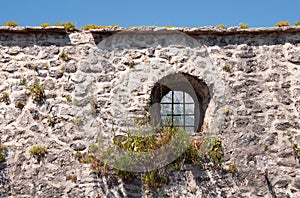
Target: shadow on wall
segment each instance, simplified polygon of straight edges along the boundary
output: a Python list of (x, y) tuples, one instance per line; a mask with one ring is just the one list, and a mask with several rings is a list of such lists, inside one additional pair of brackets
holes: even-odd
[[(218, 197), (220, 192), (222, 197), (226, 196), (223, 191), (217, 190), (225, 186), (231, 186), (234, 181), (232, 177), (228, 176), (228, 172), (225, 170), (219, 170), (209, 171), (210, 173), (198, 166), (189, 164), (189, 169), (185, 171), (168, 171), (168, 177), (170, 180), (166, 183), (157, 188), (147, 188), (141, 178), (138, 174), (134, 174), (134, 176), (126, 179), (120, 179), (115, 175), (94, 175), (94, 180), (96, 192), (98, 196), (104, 195), (107, 197), (130, 197), (134, 198), (147, 197), (179, 197), (183, 196), (192, 197)], [(223, 179), (215, 182), (211, 175), (212, 173), (219, 178)], [(184, 187), (186, 190), (184, 193), (178, 186)], [(174, 178), (179, 178), (181, 179), (171, 179)]]
[[(0, 162), (0, 197), (8, 197), (11, 191), (11, 181), (8, 170), (7, 162)], [(5, 152), (5, 155), (7, 155), (7, 149)]]
[[(118, 49), (142, 49), (161, 46), (159, 47), (180, 46), (190, 47), (192, 48), (199, 47), (199, 43), (208, 46), (225, 46), (246, 44), (250, 46), (273, 45), (284, 45), (285, 43), (298, 44), (300, 43), (300, 40), (294, 39), (298, 36), (293, 33), (272, 33), (274, 34), (259, 32), (261, 33), (253, 32), (242, 34), (189, 34), (174, 30), (160, 30), (155, 32), (149, 31), (123, 31), (115, 34), (111, 33), (96, 32), (92, 32), (93, 37), (98, 48), (103, 49), (111, 50)], [(146, 40), (146, 44), (142, 42)]]
[(24, 47), (37, 45), (38, 46), (49, 46), (53, 45), (60, 46), (67, 46), (71, 45), (71, 41), (68, 34), (65, 32), (58, 32), (60, 33), (50, 32), (20, 33), (16, 33), (2, 32), (4, 33), (0, 33), (0, 46), (15, 46)]
[[(213, 34), (215, 33), (207, 34), (189, 34), (174, 30), (143, 31), (126, 31), (126, 30), (118, 33), (106, 32), (91, 32), (92, 35), (97, 46), (102, 49), (108, 49), (112, 50), (117, 49), (141, 49), (161, 46), (162, 47), (167, 47), (172, 45), (179, 46), (179, 45), (193, 48), (199, 46), (192, 40), (196, 40), (200, 43), (209, 46), (222, 46), (246, 44), (250, 46), (271, 45), (285, 44), (286, 43), (299, 44), (300, 40), (296, 40), (297, 33), (284, 33), (276, 32), (272, 34), (261, 32), (252, 32), (241, 34)], [(19, 33), (3, 32), (0, 33), (0, 45), (5, 46), (18, 46), (22, 47), (35, 45), (40, 46), (48, 46), (52, 45), (61, 46), (66, 46), (71, 45), (71, 41), (67, 32), (42, 32), (17, 32)], [(143, 41), (147, 40), (146, 45)], [(165, 38), (167, 35), (168, 39)]]
[(124, 31), (114, 34), (110, 34), (96, 33), (92, 33), (95, 42), (99, 49), (111, 51), (118, 49), (122, 50), (127, 49), (138, 49), (155, 48), (159, 47), (164, 48), (168, 47), (173, 46), (180, 48), (185, 47), (193, 48), (200, 47), (198, 42), (193, 38), (186, 34), (179, 31), (158, 30), (160, 31)]
[(271, 34), (267, 32), (266, 33), (262, 32), (259, 33), (252, 32), (245, 34), (219, 35), (215, 34), (207, 35), (192, 35), (190, 36), (197, 40), (201, 43), (203, 42), (208, 46), (221, 46), (219, 47), (226, 46), (237, 45), (246, 44), (249, 46), (257, 46), (268, 45), (266, 46), (275, 45), (284, 45), (285, 43), (298, 44), (300, 43), (300, 40), (297, 39), (298, 37), (297, 33), (276, 32)]

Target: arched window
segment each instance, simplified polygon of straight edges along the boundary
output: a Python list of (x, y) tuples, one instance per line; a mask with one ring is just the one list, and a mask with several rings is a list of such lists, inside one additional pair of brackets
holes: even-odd
[(151, 122), (156, 126), (162, 126), (164, 125), (181, 127), (185, 130), (191, 132), (195, 132), (199, 131), (203, 123), (205, 112), (209, 103), (210, 99), (209, 90), (207, 86), (203, 81), (196, 78), (188, 74), (178, 73), (176, 74), (168, 75), (157, 82), (154, 86), (151, 93), (151, 101), (150, 108)]

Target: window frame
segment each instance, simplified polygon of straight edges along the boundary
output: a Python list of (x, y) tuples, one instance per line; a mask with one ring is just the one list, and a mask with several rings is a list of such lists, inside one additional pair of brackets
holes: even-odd
[[(193, 131), (188, 131), (194, 133), (196, 130), (195, 122), (196, 116), (196, 112), (195, 114), (196, 109), (195, 108), (196, 104), (195, 104), (194, 100), (191, 95), (184, 91), (178, 90), (171, 90), (165, 95), (164, 95), (160, 103), (161, 107), (160, 113), (163, 124), (164, 125), (168, 124), (169, 123), (165, 123), (168, 117), (171, 117), (171, 127), (180, 127), (186, 130), (186, 128), (193, 128)], [(174, 113), (175, 109), (175, 105), (183, 105), (183, 112), (181, 113)], [(165, 105), (170, 105), (171, 107), (171, 113), (164, 113), (162, 109), (162, 107)], [(186, 113), (186, 106), (189, 105), (193, 105), (193, 113)], [(174, 92), (178, 92), (182, 93), (182, 98), (179, 102), (174, 100), (176, 100), (176, 93)], [(187, 125), (186, 122), (187, 117), (193, 117), (193, 125)], [(182, 124), (178, 123), (177, 125), (175, 122), (176, 121), (174, 117), (177, 117), (175, 116), (182, 117), (183, 117)], [(163, 101), (163, 100), (170, 92), (171, 94), (171, 102), (169, 98), (168, 101)], [(186, 95), (187, 95), (191, 98), (193, 102), (187, 102), (186, 99)]]

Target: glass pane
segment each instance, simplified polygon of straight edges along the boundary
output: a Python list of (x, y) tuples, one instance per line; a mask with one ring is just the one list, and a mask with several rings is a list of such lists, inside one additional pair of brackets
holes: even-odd
[(166, 103), (171, 103), (172, 101), (172, 91), (171, 91), (163, 97), (161, 101), (161, 103), (168, 102)]
[[(195, 104), (193, 98), (188, 94), (182, 91), (171, 91), (163, 97), (161, 101), (161, 118), (164, 125), (168, 125), (177, 126), (184, 129), (189, 132), (195, 132), (194, 124), (195, 118)], [(185, 104), (187, 103), (192, 103), (190, 104)]]
[(194, 129), (194, 127), (187, 127), (186, 126), (185, 131), (190, 132), (195, 132)]
[(174, 103), (183, 103), (183, 92), (181, 91), (174, 91)]
[(194, 116), (186, 116), (185, 119), (185, 125), (195, 126), (194, 125)]
[(170, 104), (161, 104), (161, 115), (173, 114), (172, 113), (172, 105)]
[(183, 108), (183, 104), (174, 104), (174, 114), (183, 114), (184, 113)]
[(192, 97), (187, 93), (185, 93), (185, 102), (188, 103), (194, 103), (194, 101)]
[(194, 104), (186, 104), (185, 107), (185, 114), (194, 114)]
[(183, 126), (184, 117), (182, 116), (174, 116), (173, 118), (174, 126)]

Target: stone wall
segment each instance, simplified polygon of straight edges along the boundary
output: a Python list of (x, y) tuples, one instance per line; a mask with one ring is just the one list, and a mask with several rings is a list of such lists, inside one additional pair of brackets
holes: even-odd
[[(300, 162), (295, 153), (295, 144), (300, 145), (300, 28), (293, 27), (287, 28), (235, 29), (222, 30), (211, 28), (176, 28), (166, 29), (146, 27), (126, 29), (118, 28), (67, 33), (61, 28), (18, 27), (14, 28), (0, 27), (0, 92), (2, 96), (0, 106), (0, 124), (1, 144), (7, 145), (3, 151), (6, 161), (0, 165), (0, 197), (166, 197), (270, 197), (275, 194), (279, 197), (300, 197)], [(75, 151), (86, 151), (91, 143), (95, 143), (100, 137), (105, 142), (111, 142), (115, 133), (121, 133), (138, 121), (149, 117), (149, 102), (152, 89), (158, 80), (176, 73), (189, 74), (205, 82), (209, 89), (211, 100), (205, 116), (205, 132), (210, 135), (217, 135), (222, 139), (225, 162), (222, 170), (202, 169), (187, 164), (180, 170), (167, 169), (170, 179), (170, 183), (154, 191), (145, 190), (140, 181), (126, 183), (114, 175), (98, 176), (92, 174), (89, 165), (78, 162), (75, 156)], [(29, 150), (34, 145), (43, 145), (47, 147), (48, 153), (41, 161), (29, 155)], [(33, 90), (38, 84), (46, 90), (42, 102), (38, 102)], [(234, 163), (237, 167), (237, 174), (231, 174), (227, 168)], [(77, 175), (77, 182), (72, 182), (69, 175)]]

